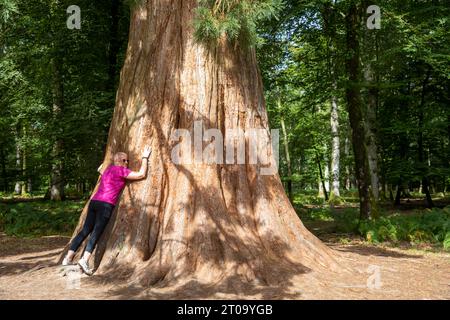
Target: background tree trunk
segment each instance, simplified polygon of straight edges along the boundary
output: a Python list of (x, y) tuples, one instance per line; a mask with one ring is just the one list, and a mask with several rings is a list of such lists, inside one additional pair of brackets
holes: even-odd
[(22, 191), (22, 187), (21, 186), (22, 182), (19, 179), (19, 177), (22, 177), (22, 163), (21, 148), (20, 143), (21, 127), (19, 123), (16, 127), (15, 133), (16, 137), (15, 136), (16, 143), (16, 147), (15, 145), (16, 151), (16, 168), (17, 172), (15, 185), (14, 190), (15, 195), (20, 195)]
[(426, 91), (426, 87), (430, 77), (430, 71), (428, 70), (425, 78), (422, 85), (421, 99), (419, 109), (419, 116), (418, 114), (419, 122), (418, 147), (419, 158), (419, 162), (422, 167), (422, 192), (425, 193), (427, 206), (429, 208), (433, 208), (433, 203), (430, 192), (429, 187), (430, 187), (429, 182), (428, 175), (427, 177), (429, 165), (425, 162), (424, 157), (423, 134), (424, 112), (423, 108), (424, 110)]
[(284, 118), (283, 120), (283, 116), (280, 120), (281, 125), (283, 134), (283, 141), (286, 159), (287, 164), (288, 176), (287, 187), (288, 185), (288, 196), (291, 202), (292, 202), (292, 173), (290, 157), (289, 151), (288, 138)]
[(119, 27), (119, 12), (120, 0), (111, 0), (110, 15), (111, 19), (110, 30), (110, 39), (108, 51), (108, 80), (107, 85), (109, 90), (114, 92), (116, 84), (116, 76), (118, 72), (118, 64), (117, 57), (121, 43), (120, 44), (118, 31)]
[(331, 99), (331, 133), (332, 137), (331, 160), (331, 179), (332, 187), (331, 192), (335, 196), (340, 197), (339, 186), (340, 172), (339, 174), (340, 160), (340, 149), (339, 126), (339, 118), (338, 107), (336, 99), (336, 96), (333, 95)]
[[(110, 129), (104, 163), (108, 165), (114, 152), (124, 151), (129, 154), (131, 169), (138, 169), (142, 150), (146, 144), (153, 148), (147, 179), (127, 185), (112, 217), (94, 253), (98, 273), (147, 285), (178, 283), (225, 283), (228, 289), (237, 290), (240, 283), (283, 284), (292, 277), (308, 270), (322, 270), (327, 273), (336, 267), (335, 252), (324, 245), (303, 226), (284, 191), (279, 175), (260, 175), (261, 165), (201, 164), (174, 164), (170, 158), (174, 143), (169, 140), (174, 129), (182, 128), (192, 133), (194, 120), (203, 120), (204, 129), (216, 128), (225, 134), (225, 129), (240, 128), (245, 131), (255, 127), (269, 129), (261, 79), (254, 49), (245, 51), (221, 38), (217, 46), (209, 50), (193, 41), (193, 21), (197, 0), (179, 1), (147, 0), (138, 4), (132, 12), (127, 56), (121, 73), (114, 114)], [(80, 230), (86, 214), (87, 203), (75, 232)]]
[(367, 161), (367, 155), (365, 143), (365, 132), (360, 91), (360, 56), (358, 30), (361, 21), (360, 12), (360, 7), (353, 2), (349, 7), (346, 17), (346, 31), (348, 56), (346, 60), (346, 67), (349, 81), (346, 88), (346, 95), (347, 105), (352, 133), (352, 142), (355, 161), (355, 175), (359, 192), (360, 206), (360, 218), (371, 218), (371, 204), (369, 191), (370, 179)]
[[(28, 172), (27, 164), (27, 160), (26, 147), (23, 148), (22, 157), (22, 183), (21, 188), (22, 186), (21, 194), (25, 194), (27, 193), (28, 185), (27, 170)], [(24, 127), (24, 137), (26, 137), (26, 132)]]
[[(63, 111), (64, 107), (64, 95), (63, 72), (63, 61), (62, 54), (63, 50), (61, 42), (62, 35), (58, 25), (51, 24), (53, 38), (51, 43), (52, 47), (51, 70), (51, 78), (52, 84), (51, 88), (52, 98), (53, 134), (52, 139), (53, 144), (51, 153), (52, 161), (50, 176), (50, 199), (54, 201), (62, 201), (65, 197), (64, 190), (65, 180), (63, 174), (64, 163), (63, 146), (63, 140), (62, 135), (64, 131)], [(50, 3), (50, 15), (57, 21), (58, 16), (61, 4), (59, 0), (55, 0)]]
[(63, 85), (61, 75), (61, 63), (62, 63), (58, 57), (54, 57), (52, 62), (53, 80), (53, 107), (52, 107), (55, 129), (54, 143), (52, 153), (51, 185), (50, 188), (50, 199), (54, 201), (61, 201), (64, 197), (64, 180), (62, 171), (63, 169), (63, 142), (61, 136), (59, 136), (60, 128), (56, 129), (57, 126), (61, 124), (58, 120), (62, 117), (61, 116), (63, 105)]
[(339, 182), (340, 175), (339, 171), (340, 161), (340, 148), (339, 125), (339, 111), (337, 101), (337, 88), (336, 55), (336, 46), (335, 42), (336, 40), (335, 9), (334, 7), (335, 1), (330, 2), (325, 2), (322, 11), (322, 15), (324, 22), (324, 30), (327, 36), (328, 60), (329, 76), (332, 87), (332, 91), (330, 100), (331, 108), (330, 117), (332, 142), (331, 147), (331, 185), (330, 194), (340, 197), (339, 187), (340, 181)]
[[(370, 172), (371, 190), (374, 200), (378, 202), (379, 196), (379, 183), (378, 156), (378, 151), (376, 139), (376, 119), (377, 97), (377, 88), (370, 87), (368, 91), (367, 104), (366, 103), (365, 115), (366, 139), (368, 162)], [(365, 75), (365, 79), (369, 86), (373, 86), (373, 80), (374, 80), (372, 67), (369, 62), (366, 66)]]
[(2, 170), (3, 190), (6, 194), (8, 191), (9, 181), (8, 176), (6, 170), (6, 158), (3, 144), (0, 148), (0, 158)]
[(319, 195), (317, 196), (324, 196), (326, 202), (329, 199), (327, 189), (328, 191), (328, 187), (326, 184), (326, 179), (324, 176), (322, 168), (320, 159), (317, 153), (316, 155), (316, 159), (319, 171)]
[(345, 176), (346, 174), (345, 181), (345, 186), (346, 190), (350, 190), (351, 188), (351, 179), (350, 166), (348, 163), (348, 158), (350, 154), (350, 149), (349, 151), (350, 145), (350, 144), (348, 136), (346, 136), (344, 146), (344, 153), (346, 161), (345, 168)]
[[(378, 54), (379, 50), (378, 45), (378, 30), (366, 30), (369, 32), (363, 32), (362, 41), (364, 42), (363, 46), (365, 49), (364, 77), (366, 89), (366, 101), (364, 111), (366, 143), (366, 147), (368, 160), (368, 166), (370, 177), (371, 186), (369, 192), (373, 206), (376, 207), (380, 196), (380, 185), (378, 157), (378, 147), (377, 136), (378, 132), (377, 127), (377, 114), (379, 95), (378, 85), (379, 81), (378, 73), (376, 68), (378, 60)], [(363, 11), (371, 5), (371, 1), (363, 1)]]

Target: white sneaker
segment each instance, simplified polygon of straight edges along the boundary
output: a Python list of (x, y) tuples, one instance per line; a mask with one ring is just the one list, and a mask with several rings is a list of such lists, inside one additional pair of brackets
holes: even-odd
[(78, 262), (78, 264), (81, 268), (85, 274), (89, 275), (89, 276), (93, 274), (93, 270), (89, 268), (89, 266), (87, 262), (83, 259), (80, 259)]
[(68, 259), (67, 256), (63, 259), (62, 264), (62, 266), (66, 266), (75, 264), (73, 262), (73, 261)]

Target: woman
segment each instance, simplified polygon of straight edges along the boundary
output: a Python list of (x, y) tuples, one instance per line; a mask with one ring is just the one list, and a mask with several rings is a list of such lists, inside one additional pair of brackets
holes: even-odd
[(78, 264), (86, 274), (92, 275), (93, 271), (89, 267), (88, 262), (97, 242), (104, 230), (110, 218), (121, 192), (125, 186), (127, 180), (138, 180), (146, 177), (148, 159), (151, 153), (151, 148), (145, 147), (143, 154), (143, 159), (140, 170), (136, 173), (127, 168), (129, 162), (127, 153), (119, 152), (114, 155), (114, 165), (110, 165), (107, 169), (102, 171), (100, 166), (99, 171), (102, 176), (99, 187), (97, 191), (90, 201), (86, 218), (82, 229), (73, 240), (71, 244), (68, 252), (62, 263), (65, 266), (71, 264), (76, 251), (90, 233), (90, 236), (83, 255)]

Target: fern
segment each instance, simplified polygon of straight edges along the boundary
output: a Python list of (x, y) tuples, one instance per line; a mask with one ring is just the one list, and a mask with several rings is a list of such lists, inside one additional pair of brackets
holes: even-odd
[(448, 232), (447, 233), (443, 242), (443, 245), (444, 249), (450, 249), (450, 231)]

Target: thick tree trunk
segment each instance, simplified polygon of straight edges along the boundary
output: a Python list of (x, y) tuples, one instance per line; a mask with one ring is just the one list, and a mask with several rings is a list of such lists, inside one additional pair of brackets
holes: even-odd
[[(96, 272), (147, 285), (156, 284), (165, 285), (190, 281), (189, 285), (225, 282), (228, 288), (239, 291), (238, 283), (286, 284), (288, 279), (307, 270), (326, 270), (330, 267), (336, 267), (335, 252), (324, 245), (306, 229), (298, 218), (285, 193), (278, 174), (261, 175), (261, 165), (239, 164), (173, 163), (171, 155), (175, 143), (170, 138), (175, 129), (185, 129), (192, 134), (194, 121), (202, 119), (204, 129), (216, 128), (226, 136), (226, 130), (239, 128), (246, 132), (252, 128), (269, 128), (261, 78), (257, 66), (255, 50), (245, 52), (221, 39), (217, 47), (209, 50), (193, 41), (193, 19), (197, 0), (181, 1), (150, 0), (141, 2), (132, 12), (127, 56), (121, 74), (115, 109), (109, 135), (105, 159), (106, 165), (116, 151), (128, 151), (131, 169), (138, 169), (143, 146), (150, 145), (153, 149), (148, 178), (127, 185), (111, 220), (94, 253)], [(79, 231), (86, 214), (86, 205), (75, 232)]]

